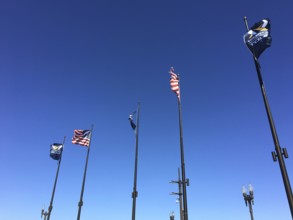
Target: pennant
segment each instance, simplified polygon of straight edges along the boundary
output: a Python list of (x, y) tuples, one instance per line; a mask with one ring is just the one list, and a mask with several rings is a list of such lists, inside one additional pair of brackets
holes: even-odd
[(271, 28), (269, 19), (264, 19), (259, 22), (255, 23), (250, 29), (244, 36), (244, 41), (247, 46), (252, 53), (253, 53), (256, 58), (259, 58), (263, 51), (267, 48), (271, 46), (272, 39), (270, 35), (270, 28)]
[(63, 148), (63, 144), (55, 143), (51, 145), (50, 146), (50, 157), (55, 160), (60, 160)]
[(74, 144), (78, 144), (79, 145), (88, 147), (90, 143), (90, 137), (91, 131), (89, 130), (74, 130), (74, 135), (72, 139), (72, 143)]
[(180, 100), (180, 94), (179, 79), (179, 75), (178, 75), (174, 72), (174, 68), (172, 66), (169, 72), (170, 74), (170, 83), (171, 89), (177, 96), (178, 100)]

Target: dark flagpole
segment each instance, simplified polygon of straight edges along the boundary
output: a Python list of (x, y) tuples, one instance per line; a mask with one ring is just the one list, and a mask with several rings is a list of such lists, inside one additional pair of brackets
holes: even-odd
[[(293, 218), (293, 204), (292, 191), (284, 160), (283, 156), (288, 159), (288, 156), (286, 148), (281, 149), (278, 138), (271, 111), (270, 108), (267, 98), (264, 84), (262, 78), (260, 69), (260, 65), (257, 58), (256, 57), (253, 53), (253, 57), (255, 65), (257, 72), (259, 82), (261, 89), (264, 102), (268, 119), (269, 121), (271, 131), (274, 142), (276, 152), (272, 152), (273, 160), (276, 161), (278, 160), (283, 180), (287, 196), (292, 218)], [(247, 30), (248, 32), (249, 30), (246, 16), (244, 19), (245, 23)]]
[(88, 162), (89, 155), (91, 143), (91, 139), (93, 128), (93, 124), (91, 127), (89, 139), (89, 144), (87, 152), (86, 161), (84, 172), (82, 187), (81, 191), (80, 200), (78, 204), (79, 210), (78, 208), (78, 213), (77, 220), (80, 220), (81, 210), (82, 205), (83, 207), (83, 196), (85, 184), (86, 179), (86, 175)]
[(48, 210), (48, 213), (47, 220), (51, 220), (50, 219), (51, 212), (53, 208), (53, 203), (55, 191), (58, 178), (59, 174), (59, 170), (62, 158), (63, 151), (64, 149), (64, 145), (66, 137), (65, 135), (64, 137), (62, 147), (62, 149), (60, 157), (58, 164), (58, 166), (55, 179), (53, 190), (50, 203)]
[(136, 138), (135, 156), (134, 177), (134, 182), (132, 196), (133, 200), (132, 207), (132, 220), (135, 220), (136, 208), (136, 199), (138, 195), (137, 188), (137, 174), (138, 156), (138, 149), (139, 125), (140, 106), (140, 103), (138, 103), (137, 111), (136, 126), (135, 130)]
[(180, 98), (178, 96), (178, 102), (179, 118), (180, 136), (180, 144), (181, 162), (181, 166), (182, 180), (183, 198), (183, 207), (184, 211), (183, 216), (184, 216), (184, 220), (188, 220), (188, 215), (187, 202), (187, 198), (186, 185), (189, 185), (189, 180), (185, 178), (185, 170), (184, 153), (183, 139), (182, 122), (181, 104)]

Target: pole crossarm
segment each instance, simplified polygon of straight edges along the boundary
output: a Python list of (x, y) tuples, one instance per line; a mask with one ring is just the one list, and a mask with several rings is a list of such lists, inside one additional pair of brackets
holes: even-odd
[[(286, 160), (289, 156), (286, 148), (281, 148), (281, 155), (283, 155)], [(275, 162), (277, 162), (277, 158), (279, 157), (277, 153), (278, 152), (272, 151), (272, 155), (274, 163)]]
[(182, 195), (182, 193), (171, 192), (170, 195)]
[(181, 185), (182, 181), (176, 181), (172, 180), (172, 181), (169, 182), (172, 183), (176, 183), (176, 184), (180, 183)]

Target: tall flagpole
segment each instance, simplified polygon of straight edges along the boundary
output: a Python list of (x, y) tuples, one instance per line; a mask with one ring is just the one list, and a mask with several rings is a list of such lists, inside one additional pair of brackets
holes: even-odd
[(50, 203), (48, 210), (48, 213), (47, 220), (51, 220), (50, 219), (51, 212), (53, 208), (53, 203), (55, 191), (58, 178), (59, 174), (59, 170), (62, 158), (63, 151), (64, 149), (64, 145), (66, 137), (65, 135), (63, 141), (62, 145), (62, 149), (60, 157), (58, 164), (58, 166), (55, 179), (53, 190)]
[(184, 211), (183, 216), (184, 216), (184, 220), (188, 220), (188, 213), (187, 202), (187, 198), (186, 185), (189, 185), (189, 180), (185, 178), (185, 169), (184, 152), (183, 139), (182, 122), (181, 104), (180, 98), (178, 98), (178, 102), (179, 118), (180, 136), (180, 144), (181, 162), (182, 182), (183, 196), (183, 207)]
[(136, 208), (136, 199), (138, 195), (137, 188), (137, 174), (138, 156), (138, 149), (139, 125), (140, 107), (140, 102), (138, 102), (136, 124), (135, 132), (136, 136), (136, 140), (135, 155), (134, 175), (134, 180), (132, 196), (133, 200), (132, 207), (132, 220), (135, 220)]
[[(281, 149), (278, 138), (275, 126), (270, 108), (267, 98), (264, 84), (262, 78), (260, 69), (260, 65), (258, 61), (253, 51), (253, 57), (255, 65), (257, 72), (258, 78), (262, 93), (263, 99), (265, 106), (267, 115), (269, 122), (272, 135), (275, 147), (276, 152), (272, 152), (274, 162), (278, 160), (284, 184), (291, 213), (292, 219), (293, 217), (293, 198), (292, 191), (284, 160), (283, 155), (286, 159), (288, 156), (286, 148)], [(244, 19), (245, 23), (247, 30), (248, 32), (249, 30), (246, 16)]]
[(79, 210), (78, 208), (78, 213), (77, 220), (80, 220), (81, 210), (82, 205), (83, 207), (83, 196), (85, 184), (86, 179), (86, 175), (88, 162), (89, 155), (91, 143), (91, 139), (93, 128), (93, 124), (91, 127), (89, 138), (89, 144), (87, 152), (86, 161), (84, 172), (82, 187), (81, 191), (80, 200), (78, 204)]
[(182, 183), (183, 195), (183, 206), (184, 210), (183, 217), (184, 215), (184, 220), (188, 220), (188, 216), (187, 199), (186, 185), (189, 185), (189, 180), (185, 178), (185, 169), (184, 152), (183, 139), (182, 122), (181, 103), (180, 92), (179, 75), (176, 74), (173, 67), (172, 66), (169, 72), (171, 76), (170, 83), (171, 89), (177, 96), (178, 106), (179, 118), (180, 138), (180, 144), (181, 164)]

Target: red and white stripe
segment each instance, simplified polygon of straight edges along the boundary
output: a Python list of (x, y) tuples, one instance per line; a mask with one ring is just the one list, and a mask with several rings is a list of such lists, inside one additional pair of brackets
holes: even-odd
[(74, 130), (74, 135), (72, 139), (72, 143), (74, 144), (78, 144), (79, 145), (88, 147), (90, 143), (90, 131), (86, 130)]
[(170, 80), (170, 82), (171, 90), (176, 93), (177, 96), (180, 101), (180, 94), (179, 79), (178, 75), (175, 72), (174, 74), (174, 69), (172, 66), (169, 72), (171, 77)]

